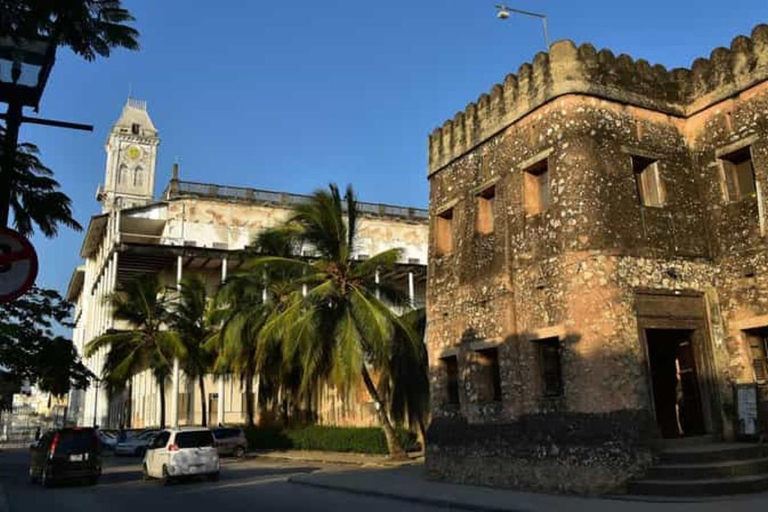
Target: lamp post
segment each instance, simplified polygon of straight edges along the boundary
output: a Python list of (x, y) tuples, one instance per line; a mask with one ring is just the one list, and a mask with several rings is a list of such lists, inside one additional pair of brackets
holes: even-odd
[(92, 131), (93, 126), (46, 119), (24, 117), (23, 107), (33, 107), (37, 113), (42, 94), (55, 61), (56, 41), (44, 38), (1, 36), (0, 41), (0, 101), (8, 105), (6, 113), (0, 115), (0, 119), (5, 119), (6, 127), (2, 148), (0, 175), (0, 227), (7, 227), (13, 184), (13, 178), (20, 126), (23, 122), (81, 130)]
[(547, 50), (551, 47), (548, 31), (548, 25), (547, 16), (544, 14), (523, 10), (511, 8), (503, 4), (498, 5), (496, 5), (497, 13), (497, 18), (503, 20), (510, 18), (512, 13), (515, 13), (531, 17), (534, 17), (542, 20), (544, 36)]
[(94, 399), (93, 422), (93, 426), (95, 429), (98, 425), (97, 420), (97, 415), (98, 407), (97, 409), (98, 401), (99, 391), (101, 380), (94, 376)]

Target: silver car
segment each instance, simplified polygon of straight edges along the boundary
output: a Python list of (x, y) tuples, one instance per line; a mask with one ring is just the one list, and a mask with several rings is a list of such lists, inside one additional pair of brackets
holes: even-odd
[(123, 441), (118, 442), (115, 447), (115, 455), (124, 455), (143, 456), (146, 452), (147, 448), (159, 432), (158, 430), (150, 430), (148, 431), (144, 431)]
[(247, 451), (248, 445), (244, 431), (240, 428), (223, 427), (219, 427), (212, 430), (216, 442), (216, 446), (220, 455), (232, 455), (239, 458), (243, 457)]

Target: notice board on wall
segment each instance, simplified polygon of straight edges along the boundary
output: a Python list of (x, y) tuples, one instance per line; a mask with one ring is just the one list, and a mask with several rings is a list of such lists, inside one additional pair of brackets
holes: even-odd
[(757, 386), (754, 384), (735, 384), (735, 395), (737, 426), (738, 432), (740, 436), (756, 436), (758, 432), (758, 399)]

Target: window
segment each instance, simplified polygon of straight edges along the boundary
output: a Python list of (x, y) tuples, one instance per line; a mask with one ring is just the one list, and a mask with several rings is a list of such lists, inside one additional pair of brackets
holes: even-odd
[(445, 371), (446, 381), (446, 403), (449, 405), (459, 405), (459, 381), (458, 358), (457, 356), (449, 356), (441, 359)]
[(118, 170), (117, 181), (118, 184), (127, 184), (128, 180), (128, 170), (127, 166), (123, 164), (123, 165), (120, 166)]
[(157, 435), (151, 444), (152, 449), (164, 448), (166, 445), (170, 437), (170, 432), (165, 431)]
[(476, 358), (479, 368), (480, 378), (478, 383), (479, 391), (479, 401), (486, 402), (501, 401), (501, 381), (498, 352), (497, 348), (483, 349), (476, 352)]
[(196, 431), (180, 432), (175, 435), (175, 443), (180, 449), (187, 448), (191, 448), (210, 447), (214, 446), (214, 438), (211, 432), (202, 430), (200, 431)]
[(745, 336), (748, 342), (756, 382), (760, 383), (764, 383), (768, 381), (768, 352), (767, 348), (768, 338), (768, 329), (755, 330), (745, 331)]
[(494, 230), (494, 215), (495, 193), (495, 186), (491, 186), (478, 194), (476, 198), (477, 212), (477, 216), (476, 229), (479, 234), (491, 234)]
[(139, 135), (140, 133), (140, 125), (137, 123), (133, 123), (131, 126), (131, 133), (134, 135)]
[(454, 213), (452, 208), (450, 208), (437, 215), (436, 238), (436, 247), (438, 255), (443, 255), (452, 252), (453, 248), (453, 234), (452, 229)]
[(535, 341), (538, 351), (543, 397), (558, 397), (562, 395), (563, 391), (561, 365), (560, 342), (558, 338), (549, 338)]
[(537, 215), (547, 210), (550, 202), (548, 166), (548, 161), (546, 158), (524, 170), (524, 198), (526, 211), (528, 215)]
[(648, 207), (663, 207), (666, 202), (666, 197), (665, 188), (660, 176), (658, 161), (650, 158), (643, 157), (631, 155), (632, 165), (641, 205)]
[(133, 181), (133, 185), (136, 186), (142, 186), (143, 184), (143, 170), (140, 166), (135, 168), (134, 172)]
[(732, 202), (742, 200), (754, 196), (756, 192), (755, 179), (750, 148), (749, 146), (724, 156), (721, 159), (725, 189), (727, 200)]

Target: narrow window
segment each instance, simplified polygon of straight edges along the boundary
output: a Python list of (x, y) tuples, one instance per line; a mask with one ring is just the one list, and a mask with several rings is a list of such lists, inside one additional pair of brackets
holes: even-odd
[(459, 405), (459, 381), (458, 356), (451, 356), (440, 359), (444, 368), (446, 379), (446, 404), (451, 405)]
[(117, 184), (127, 184), (128, 180), (128, 167), (124, 164), (119, 167), (117, 177)]
[(133, 123), (131, 126), (131, 131), (133, 135), (139, 135), (140, 133), (140, 125), (137, 123)]
[(768, 353), (766, 350), (766, 344), (768, 341), (768, 330), (755, 330), (745, 331), (745, 336), (748, 342), (756, 383), (766, 383), (768, 380)]
[(143, 184), (143, 169), (140, 167), (136, 167), (134, 171), (133, 184), (135, 186), (142, 186)]
[(501, 401), (501, 381), (498, 352), (497, 348), (478, 350), (476, 354), (478, 364), (480, 368), (479, 399), (484, 402)]
[(721, 160), (727, 200), (732, 202), (742, 200), (754, 196), (756, 192), (755, 179), (751, 155), (750, 146), (721, 157)]
[(437, 222), (436, 237), (436, 247), (438, 255), (443, 255), (452, 252), (453, 248), (453, 219), (454, 215), (453, 208), (450, 208), (438, 214), (436, 222)]
[(491, 186), (478, 194), (476, 198), (477, 212), (477, 218), (476, 229), (479, 234), (491, 234), (494, 230), (494, 215), (495, 193), (495, 186)]
[(535, 341), (538, 349), (542, 390), (544, 397), (558, 397), (562, 395), (563, 391), (561, 364), (560, 343), (558, 338), (549, 338)]
[(546, 158), (524, 170), (524, 185), (525, 205), (527, 214), (532, 215), (540, 214), (548, 209), (550, 201), (548, 163)]
[(663, 207), (666, 202), (666, 197), (665, 188), (660, 176), (658, 161), (649, 158), (632, 155), (631, 159), (641, 205), (648, 207)]

